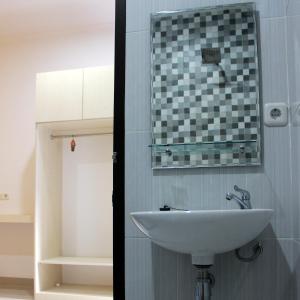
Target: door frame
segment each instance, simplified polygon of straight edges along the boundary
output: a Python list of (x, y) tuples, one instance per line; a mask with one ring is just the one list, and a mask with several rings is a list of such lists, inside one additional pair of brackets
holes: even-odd
[(113, 205), (113, 280), (114, 300), (125, 300), (125, 74), (126, 52), (126, 0), (115, 0), (115, 56), (114, 95), (114, 143), (113, 147), (114, 151), (113, 182), (113, 195), (112, 197)]

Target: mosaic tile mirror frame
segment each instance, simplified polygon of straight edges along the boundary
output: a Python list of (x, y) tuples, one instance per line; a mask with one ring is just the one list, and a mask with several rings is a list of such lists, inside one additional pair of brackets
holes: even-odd
[(151, 89), (152, 139), (152, 168), (182, 168), (259, 165), (261, 160), (259, 105), (259, 75), (257, 47), (256, 9), (253, 3), (240, 4), (212, 7), (193, 10), (153, 14), (151, 20), (151, 60), (152, 66)]

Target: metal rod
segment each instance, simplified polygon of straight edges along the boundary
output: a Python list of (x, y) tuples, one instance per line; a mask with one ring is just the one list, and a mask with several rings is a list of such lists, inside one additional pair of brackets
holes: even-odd
[(195, 300), (211, 300), (212, 298), (212, 289), (215, 283), (215, 279), (213, 275), (209, 272), (209, 266), (195, 266), (198, 268), (198, 272), (197, 281), (195, 289)]
[(111, 132), (109, 133), (90, 133), (74, 134), (58, 135), (51, 135), (51, 139), (64, 138), (80, 137), (85, 136), (95, 136), (106, 135), (110, 135), (114, 133)]

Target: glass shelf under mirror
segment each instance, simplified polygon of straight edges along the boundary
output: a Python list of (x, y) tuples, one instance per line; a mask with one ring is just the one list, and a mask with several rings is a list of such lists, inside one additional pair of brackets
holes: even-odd
[(182, 167), (182, 168), (189, 167), (196, 167), (200, 164), (207, 167), (216, 166), (223, 166), (228, 165), (232, 166), (239, 165), (253, 165), (258, 159), (257, 154), (259, 145), (257, 140), (236, 140), (234, 141), (223, 141), (211, 142), (193, 143), (171, 144), (153, 144), (149, 146), (152, 150), (152, 165), (153, 169), (159, 168)]
[(164, 144), (152, 144), (148, 146), (152, 148), (169, 147), (182, 147), (187, 146), (185, 147), (196, 146), (200, 146), (204, 147), (207, 145), (219, 145), (230, 144), (228, 145), (234, 144), (238, 144), (236, 143), (242, 144), (253, 143), (257, 143), (257, 141), (255, 140), (236, 140), (232, 141), (220, 141), (204, 142), (186, 143), (182, 143)]

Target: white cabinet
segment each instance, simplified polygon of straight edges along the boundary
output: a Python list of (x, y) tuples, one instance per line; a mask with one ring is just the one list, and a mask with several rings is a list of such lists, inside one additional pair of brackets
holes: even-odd
[(36, 92), (37, 122), (50, 122), (55, 121), (78, 120), (82, 119), (82, 110), (83, 88), (83, 69), (77, 69), (75, 70), (71, 70), (52, 72), (38, 74), (37, 77)]
[(114, 70), (113, 66), (103, 66), (105, 67), (88, 68), (84, 69), (83, 101), (83, 119), (106, 118), (112, 118), (113, 114), (114, 92)]
[(36, 83), (37, 123), (47, 122), (64, 121), (69, 121), (86, 119), (113, 118), (114, 88), (114, 66), (103, 66), (99, 67), (43, 73), (38, 74)]
[[(113, 181), (113, 164), (111, 158), (111, 154), (113, 150), (113, 135), (109, 134), (93, 136), (77, 136), (83, 132), (92, 134), (107, 129), (108, 119), (94, 119), (90, 120), (45, 123), (37, 125), (36, 152), (36, 186), (35, 251), (35, 300), (113, 300), (113, 213), (111, 203), (111, 193)], [(70, 151), (70, 138), (64, 134), (74, 135), (78, 146), (74, 152)]]

